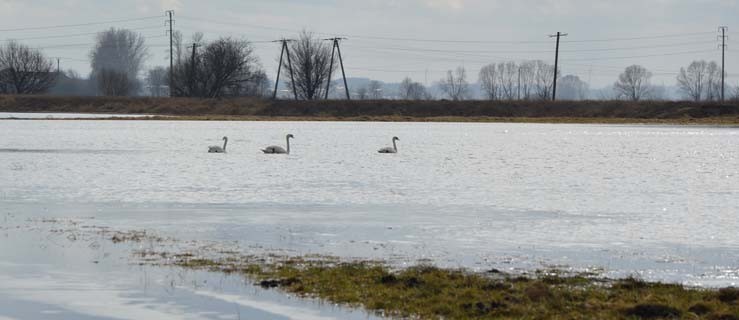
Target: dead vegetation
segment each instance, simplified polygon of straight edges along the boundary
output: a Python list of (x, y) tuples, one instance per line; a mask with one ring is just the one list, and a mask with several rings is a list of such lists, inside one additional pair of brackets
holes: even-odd
[[(234, 98), (228, 99), (92, 97), (12, 96), (0, 96), (0, 112), (51, 112), (74, 113), (146, 114), (162, 116), (176, 116), (183, 120), (288, 120), (407, 121), (545, 122), (594, 123), (654, 123), (739, 124), (739, 102), (719, 102), (625, 101), (428, 101), (380, 100), (347, 101), (337, 100), (311, 101), (267, 100), (252, 98)], [(172, 120), (172, 117), (163, 117), (158, 120)]]

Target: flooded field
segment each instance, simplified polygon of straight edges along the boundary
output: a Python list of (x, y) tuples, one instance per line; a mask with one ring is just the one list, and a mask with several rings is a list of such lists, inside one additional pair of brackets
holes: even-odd
[[(382, 259), (399, 266), (428, 262), (447, 267), (463, 267), (475, 270), (497, 269), (516, 272), (553, 267), (577, 271), (592, 270), (608, 277), (638, 276), (645, 279), (711, 287), (737, 285), (739, 276), (739, 128), (639, 126), (514, 124), (120, 121), (7, 121), (0, 121), (0, 307), (0, 319), (57, 319), (61, 313), (80, 319), (120, 318), (123, 312), (137, 318), (237, 319), (251, 312), (259, 318), (348, 318), (368, 315), (257, 289), (235, 278), (130, 264), (127, 249), (93, 238), (78, 241), (56, 234), (44, 219), (85, 219), (90, 224), (124, 230), (149, 230), (165, 237), (230, 244), (258, 253), (317, 254), (360, 259)], [(275, 144), (284, 146), (287, 133), (293, 133), (290, 155), (264, 155), (259, 149)], [(222, 136), (228, 136), (227, 154), (207, 154), (208, 145), (220, 145)], [(391, 137), (399, 136), (398, 154), (378, 154), (375, 150), (392, 145)], [(106, 304), (92, 303), (83, 293), (105, 298)]]

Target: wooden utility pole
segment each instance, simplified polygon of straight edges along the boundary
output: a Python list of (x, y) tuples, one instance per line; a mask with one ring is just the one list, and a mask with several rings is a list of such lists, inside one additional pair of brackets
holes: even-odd
[(347, 38), (340, 38), (336, 37), (336, 38), (323, 39), (326, 41), (332, 41), (333, 44), (332, 49), (332, 53), (331, 62), (329, 67), (329, 71), (325, 95), (325, 99), (328, 99), (328, 95), (331, 83), (331, 77), (333, 70), (334, 52), (338, 53), (339, 60), (341, 68), (344, 85), (347, 100), (351, 100), (349, 91), (346, 79), (344, 66), (339, 44), (339, 42)]
[(197, 65), (196, 58), (196, 50), (200, 45), (196, 44), (198, 43), (193, 43), (192, 46), (191, 64), (190, 73), (188, 77), (188, 81), (189, 91), (190, 96), (195, 96), (195, 87), (196, 65)]
[(555, 101), (556, 99), (557, 80), (558, 78), (558, 57), (559, 53), (560, 37), (566, 36), (569, 34), (565, 33), (557, 32), (557, 34), (555, 35), (550, 35), (550, 37), (556, 37), (555, 63), (554, 70), (554, 76), (553, 87), (552, 100)]
[(174, 23), (173, 17), (174, 11), (169, 9), (166, 13), (169, 19), (167, 20), (169, 27), (168, 34), (169, 32), (169, 44), (170, 48), (169, 53), (170, 57), (169, 82), (169, 89), (170, 97), (174, 97), (174, 85), (173, 52), (173, 21)]
[(295, 100), (297, 101), (298, 99), (295, 81), (294, 80), (294, 75), (292, 66), (291, 61), (289, 49), (288, 42), (292, 42), (296, 40), (292, 39), (283, 39), (279, 40), (272, 41), (281, 43), (281, 51), (278, 68), (273, 95), (273, 99), (277, 99), (277, 93), (283, 60), (283, 56), (286, 54), (287, 56), (288, 66), (291, 78), (291, 81)]
[(728, 37), (726, 33), (729, 27), (723, 26), (718, 28), (721, 33), (720, 38), (722, 42), (720, 46), (722, 50), (722, 59), (721, 80), (721, 100), (725, 102), (725, 52), (727, 47), (726, 40)]

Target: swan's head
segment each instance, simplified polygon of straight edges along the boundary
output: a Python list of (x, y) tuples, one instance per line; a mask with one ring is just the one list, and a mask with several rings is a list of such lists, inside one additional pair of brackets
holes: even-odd
[(229, 139), (225, 136), (221, 139), (225, 141), (226, 140), (227, 140)]
[(291, 134), (288, 134), (287, 137), (288, 139), (293, 138), (295, 137)]
[(400, 141), (400, 139), (396, 136), (397, 137), (393, 137), (393, 141)]

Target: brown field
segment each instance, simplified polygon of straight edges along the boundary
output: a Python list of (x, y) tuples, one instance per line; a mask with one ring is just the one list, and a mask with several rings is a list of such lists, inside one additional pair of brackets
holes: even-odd
[(349, 101), (336, 100), (318, 101), (267, 100), (252, 98), (211, 99), (180, 98), (112, 97), (4, 96), (0, 96), (0, 112), (39, 112), (145, 114), (164, 116), (152, 119), (203, 120), (299, 120), (322, 121), (399, 121), (470, 122), (536, 122), (559, 123), (627, 123), (692, 124), (710, 124), (739, 125), (739, 102), (681, 102), (581, 101), (411, 101), (389, 100)]

